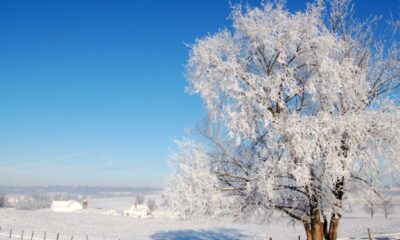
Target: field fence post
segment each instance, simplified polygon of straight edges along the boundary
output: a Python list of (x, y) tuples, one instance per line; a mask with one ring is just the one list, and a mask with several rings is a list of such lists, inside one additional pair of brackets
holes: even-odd
[(73, 234), (71, 237), (71, 240), (73, 240)]
[(88, 235), (86, 235), (86, 240), (88, 240)]
[(42, 239), (46, 240), (46, 232), (44, 232), (44, 238)]
[(371, 233), (369, 228), (367, 228), (368, 234), (368, 236), (369, 240), (373, 240), (372, 239)]
[(35, 231), (32, 231), (31, 238), (29, 239), (33, 240), (34, 232)]
[(23, 240), (24, 232), (24, 230), (22, 230), (21, 235), (21, 240)]
[(59, 240), (59, 233), (57, 233), (57, 235), (56, 240)]
[(9, 238), (13, 237), (12, 236), (12, 229), (10, 229)]

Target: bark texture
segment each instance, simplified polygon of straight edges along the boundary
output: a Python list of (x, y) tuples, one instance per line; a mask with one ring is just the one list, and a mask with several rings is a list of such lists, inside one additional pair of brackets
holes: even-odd
[(319, 210), (314, 210), (312, 214), (311, 220), (311, 224), (312, 240), (323, 240), (323, 223), (321, 220), (321, 214)]
[(312, 237), (310, 225), (308, 222), (305, 222), (304, 225), (306, 235), (306, 239), (309, 240), (313, 240)]
[(322, 221), (321, 219), (321, 215), (319, 210), (315, 211), (311, 219), (311, 223), (307, 222), (303, 222), (307, 240), (337, 240), (338, 236), (338, 232), (340, 219), (341, 219), (339, 215), (333, 214), (329, 222), (325, 217)]

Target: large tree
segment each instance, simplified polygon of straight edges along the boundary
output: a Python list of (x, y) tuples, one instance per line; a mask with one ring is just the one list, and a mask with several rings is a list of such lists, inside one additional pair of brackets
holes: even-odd
[[(206, 171), (207, 181), (197, 180), (205, 191), (203, 195), (218, 191), (218, 197), (229, 199), (229, 207), (224, 208), (235, 213), (256, 209), (275, 210), (303, 223), (309, 240), (337, 239), (337, 232), (342, 213), (342, 201), (345, 196), (363, 198), (367, 193), (378, 194), (376, 187), (383, 173), (399, 172), (400, 128), (400, 112), (394, 96), (400, 83), (400, 54), (395, 35), (382, 42), (374, 38), (375, 17), (363, 23), (355, 21), (352, 16), (353, 7), (348, 0), (333, 0), (327, 3), (320, 1), (310, 5), (302, 12), (290, 13), (282, 3), (265, 3), (259, 8), (247, 8), (235, 7), (232, 12), (233, 27), (198, 40), (192, 47), (187, 67), (187, 75), (190, 90), (201, 95), (212, 120), (223, 124), (225, 136), (203, 133), (210, 141), (206, 154), (198, 155), (206, 162), (198, 172)], [(219, 201), (211, 201), (202, 213), (213, 213), (210, 209), (219, 207)], [(177, 192), (171, 179), (167, 196)], [(180, 193), (192, 187), (191, 181), (186, 181)], [(184, 198), (184, 193), (169, 198), (170, 202)], [(183, 173), (179, 170), (174, 172), (175, 176)], [(199, 200), (193, 194), (192, 201)]]

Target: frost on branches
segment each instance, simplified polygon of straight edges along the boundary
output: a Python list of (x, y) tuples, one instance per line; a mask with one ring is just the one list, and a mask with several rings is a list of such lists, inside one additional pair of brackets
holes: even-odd
[(170, 176), (167, 181), (165, 196), (168, 205), (185, 217), (196, 215), (207, 215), (218, 214), (224, 208), (224, 204), (221, 201), (222, 198), (221, 193), (217, 187), (219, 183), (216, 175), (211, 173), (211, 161), (205, 148), (197, 142), (190, 140), (184, 140), (177, 143), (178, 147), (178, 151), (170, 156), (170, 163), (174, 172)]
[(176, 207), (192, 213), (218, 213), (221, 205), (219, 198), (227, 199), (225, 210), (233, 213), (259, 209), (279, 211), (304, 224), (307, 240), (336, 239), (342, 211), (342, 201), (345, 196), (361, 200), (368, 194), (380, 197), (376, 188), (382, 175), (400, 171), (400, 114), (398, 105), (393, 102), (395, 91), (400, 85), (400, 51), (394, 37), (384, 44), (374, 39), (373, 30), (377, 19), (373, 18), (362, 24), (352, 19), (352, 3), (343, 0), (333, 0), (327, 5), (321, 1), (307, 7), (304, 12), (291, 13), (281, 4), (263, 4), (262, 8), (234, 8), (232, 14), (233, 27), (196, 41), (192, 48), (187, 67), (189, 90), (200, 95), (204, 101), (211, 119), (216, 122), (223, 122), (227, 133), (223, 138), (205, 134), (211, 147), (204, 148), (193, 142), (180, 144), (181, 150), (172, 159), (178, 163), (167, 190)]

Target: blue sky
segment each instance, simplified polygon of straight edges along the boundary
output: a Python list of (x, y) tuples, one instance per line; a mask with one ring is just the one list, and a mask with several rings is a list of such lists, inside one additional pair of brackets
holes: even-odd
[[(0, 185), (97, 185), (120, 186), (161, 186), (170, 169), (166, 162), (170, 150), (174, 148), (172, 140), (182, 138), (185, 128), (192, 126), (204, 116), (204, 110), (199, 96), (190, 96), (185, 93), (184, 65), (188, 57), (189, 50), (184, 43), (193, 43), (195, 39), (229, 25), (230, 3), (226, 0), (182, 1), (164, 1), (160, 0), (132, 1), (33, 0), (0, 1)], [(389, 10), (398, 13), (398, 0), (377, 1), (373, 0), (357, 0), (357, 16), (364, 18), (372, 13), (387, 16)], [(289, 8), (294, 11), (305, 6), (305, 2), (296, 0), (288, 0)], [(256, 6), (259, 1), (246, 1)]]

